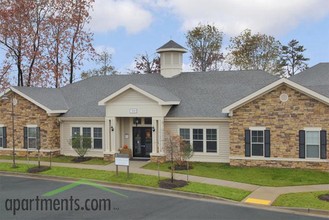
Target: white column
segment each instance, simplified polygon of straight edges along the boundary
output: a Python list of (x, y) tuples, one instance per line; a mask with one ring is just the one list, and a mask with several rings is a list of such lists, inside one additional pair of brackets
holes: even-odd
[(160, 118), (162, 119), (159, 119), (159, 130), (160, 134), (159, 141), (159, 153), (162, 154), (164, 153), (164, 142), (165, 137), (164, 122), (164, 118)]
[[(158, 120), (155, 120), (153, 117), (152, 120), (152, 152), (153, 154), (158, 153), (157, 148), (158, 150), (158, 128), (157, 124)], [(153, 132), (153, 127), (156, 130), (154, 131)]]
[(110, 144), (110, 122), (108, 118), (105, 118), (104, 136), (105, 141), (104, 142), (105, 146), (104, 147), (104, 151), (105, 153), (109, 153), (111, 151)]
[(116, 140), (116, 134), (115, 136), (116, 128), (116, 117), (110, 117), (109, 120), (110, 121), (109, 125), (110, 141), (110, 151), (111, 153), (115, 153), (116, 149), (115, 150)]

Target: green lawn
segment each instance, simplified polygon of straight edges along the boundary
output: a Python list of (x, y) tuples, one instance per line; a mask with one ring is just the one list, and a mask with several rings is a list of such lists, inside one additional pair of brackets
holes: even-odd
[[(227, 164), (217, 163), (192, 163), (193, 168), (189, 172), (190, 175), (200, 176), (219, 179), (252, 184), (256, 185), (267, 186), (293, 186), (302, 185), (325, 184), (329, 184), (329, 172), (325, 172), (313, 170), (274, 168), (246, 167), (233, 167)], [(148, 163), (142, 168), (157, 170), (157, 163)], [(159, 165), (162, 171), (170, 171), (169, 169), (170, 163), (164, 163)], [(186, 171), (176, 171), (179, 173), (186, 173)]]
[[(58, 156), (52, 157), (52, 162), (71, 163), (75, 163), (71, 160), (77, 157), (70, 156), (66, 156), (60, 155)], [(102, 165), (106, 165), (112, 163), (108, 161), (104, 161), (103, 158), (91, 158), (91, 160), (83, 162), (80, 163), (85, 164)], [(0, 159), (12, 160), (12, 156), (0, 156)], [(27, 157), (16, 156), (16, 159), (19, 160), (27, 160)], [(49, 162), (50, 158), (48, 157), (41, 157), (41, 161), (44, 161)], [(36, 157), (29, 157), (29, 160), (33, 161), (37, 161), (39, 159)]]
[[(158, 177), (146, 175), (130, 173), (128, 180), (125, 172), (119, 172), (118, 176), (115, 175), (115, 172), (98, 170), (86, 169), (71, 168), (59, 167), (52, 167), (51, 169), (38, 174), (43, 175), (56, 176), (67, 177), (80, 178), (94, 180), (98, 180), (115, 183), (119, 183), (153, 187), (159, 188)], [(175, 190), (177, 190), (205, 194), (237, 201), (240, 201), (246, 197), (250, 192), (242, 190), (231, 188), (212, 185), (199, 183), (191, 183), (184, 187)], [(0, 163), (0, 171), (8, 171), (13, 172), (26, 173), (29, 166), (25, 164), (19, 164), (17, 168), (12, 168), (12, 163)]]
[(198, 193), (201, 194), (214, 196), (228, 199), (236, 201), (241, 201), (252, 192), (227, 187), (217, 186), (201, 183), (191, 182), (193, 183), (190, 183), (186, 186), (181, 188), (177, 188), (176, 190), (181, 191)]
[(318, 198), (319, 195), (325, 194), (329, 194), (329, 191), (320, 191), (318, 192), (294, 193), (286, 194), (285, 194), (278, 197), (272, 205), (275, 206), (293, 207), (306, 208), (329, 210), (329, 202), (323, 201), (319, 199)]

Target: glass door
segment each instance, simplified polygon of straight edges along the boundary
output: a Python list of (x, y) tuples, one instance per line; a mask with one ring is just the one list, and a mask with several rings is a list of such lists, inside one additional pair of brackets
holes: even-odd
[(136, 157), (149, 157), (151, 152), (152, 152), (152, 128), (150, 127), (134, 127), (133, 130), (133, 156)]

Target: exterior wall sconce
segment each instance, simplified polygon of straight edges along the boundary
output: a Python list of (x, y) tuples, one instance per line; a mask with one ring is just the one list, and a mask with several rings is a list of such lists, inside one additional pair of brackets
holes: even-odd
[(134, 121), (136, 125), (136, 127), (137, 127), (139, 123), (139, 119), (136, 117), (135, 119), (134, 117)]
[(111, 131), (113, 132), (114, 131), (114, 127), (112, 125), (111, 127)]
[(155, 127), (153, 125), (152, 130), (154, 133), (155, 131)]

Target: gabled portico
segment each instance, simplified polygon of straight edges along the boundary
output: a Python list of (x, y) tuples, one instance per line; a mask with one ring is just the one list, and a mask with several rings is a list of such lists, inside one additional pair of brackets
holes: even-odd
[[(161, 87), (155, 87), (143, 85), (138, 85), (128, 84), (97, 103), (106, 107), (105, 126), (105, 142), (104, 157), (108, 157), (110, 160), (114, 158), (115, 153), (119, 153), (119, 148), (126, 144), (132, 151), (134, 156), (140, 155), (154, 157), (162, 157), (164, 154), (163, 150), (164, 130), (164, 119), (167, 114), (173, 105), (179, 105), (180, 101), (179, 99), (167, 90)], [(146, 151), (146, 154), (138, 154), (139, 150), (136, 146), (136, 144), (140, 144), (134, 135), (139, 135), (141, 134), (139, 130), (143, 130), (142, 135), (146, 135), (146, 137), (140, 137), (142, 143), (146, 139), (151, 141), (151, 147), (149, 142), (148, 144), (143, 143), (142, 150)], [(146, 128), (144, 129), (135, 129), (137, 128)]]

